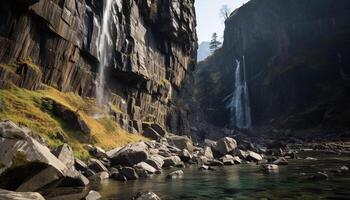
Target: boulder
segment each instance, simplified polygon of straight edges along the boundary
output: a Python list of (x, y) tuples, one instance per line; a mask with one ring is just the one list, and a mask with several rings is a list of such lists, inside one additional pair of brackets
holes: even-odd
[(207, 163), (207, 165), (212, 166), (223, 166), (224, 164), (224, 163), (218, 160), (214, 159), (213, 160), (209, 160)]
[(134, 167), (135, 170), (139, 178), (148, 178), (150, 175), (145, 169), (141, 168)]
[(101, 194), (93, 190), (92, 190), (82, 199), (85, 200), (98, 200), (102, 198), (102, 196), (100, 195)]
[(237, 141), (232, 138), (228, 137), (224, 137), (216, 142), (212, 147), (213, 151), (220, 156), (221, 156), (232, 153), (236, 148), (237, 146)]
[(214, 140), (206, 139), (205, 138), (204, 143), (205, 145), (209, 147), (213, 147), (211, 146), (215, 145), (216, 142)]
[(139, 163), (133, 167), (135, 168), (142, 169), (146, 171), (147, 173), (152, 174), (156, 173), (157, 170), (153, 167), (145, 162), (141, 162)]
[(247, 156), (246, 160), (251, 161), (257, 162), (262, 160), (263, 159), (262, 156), (252, 151), (248, 151), (248, 158)]
[(213, 153), (211, 147), (207, 146), (202, 149), (204, 150), (199, 153), (200, 156), (203, 156), (210, 160), (210, 159), (214, 159)]
[(52, 154), (48, 148), (29, 136), (29, 130), (24, 128), (19, 127), (11, 121), (0, 122), (0, 186), (1, 188), (19, 191), (37, 191), (49, 184), (64, 178), (68, 169), (61, 161)]
[(278, 170), (279, 169), (278, 165), (272, 164), (266, 164), (268, 165), (263, 165), (263, 169), (268, 170), (266, 171)]
[(273, 164), (278, 165), (288, 165), (288, 161), (283, 157), (279, 158), (273, 162)]
[(201, 170), (209, 170), (209, 166), (205, 165), (202, 165), (198, 168)]
[(162, 137), (157, 131), (150, 127), (149, 127), (144, 130), (142, 135), (147, 138), (151, 139), (152, 140), (160, 141), (160, 140)]
[(155, 130), (160, 136), (164, 137), (167, 133), (167, 130), (166, 132), (165, 128), (158, 124), (154, 123), (152, 125), (151, 123), (151, 128)]
[(172, 167), (180, 165), (182, 163), (180, 158), (177, 156), (172, 156), (164, 158), (164, 162), (163, 167)]
[(242, 160), (237, 156), (235, 156), (234, 159), (234, 163), (237, 164), (241, 164), (242, 162)]
[(104, 149), (100, 148), (102, 147), (95, 146), (88, 144), (89, 145), (85, 145), (84, 148), (89, 151), (90, 154), (97, 158), (102, 159), (107, 157), (107, 155)]
[(234, 165), (235, 163), (235, 158), (231, 155), (226, 155), (222, 157), (219, 159), (224, 165)]
[(127, 180), (127, 179), (123, 174), (119, 173), (113, 173), (111, 176), (112, 179), (119, 181), (126, 182)]
[(75, 170), (68, 170), (65, 177), (59, 184), (59, 186), (64, 187), (68, 187), (83, 186), (87, 186), (89, 184), (89, 180), (83, 175), (79, 172)]
[(139, 142), (139, 143), (128, 145), (124, 147), (118, 151), (113, 153), (114, 154), (109, 154), (110, 161), (112, 166), (120, 165), (127, 166), (132, 166), (140, 162), (145, 161), (149, 158), (148, 148), (146, 144), (143, 142)]
[(171, 179), (180, 178), (184, 175), (184, 172), (181, 170), (176, 170), (176, 171), (169, 173), (166, 177), (167, 179)]
[(160, 197), (158, 197), (155, 193), (151, 192), (141, 192), (137, 194), (133, 199), (134, 200), (161, 200)]
[(192, 155), (191, 154), (187, 149), (183, 149), (180, 153), (179, 155), (180, 159), (184, 162), (188, 162), (192, 159)]
[(186, 149), (190, 152), (193, 152), (193, 144), (191, 139), (186, 136), (182, 136), (173, 135), (169, 136), (167, 138), (169, 145), (175, 146), (176, 147), (181, 150)]
[(73, 151), (71, 147), (67, 144), (63, 144), (51, 152), (59, 159), (59, 160), (69, 168), (73, 168), (75, 163)]
[(236, 154), (238, 157), (244, 160), (246, 160), (248, 158), (249, 154), (249, 152), (247, 151), (241, 150), (239, 149)]
[(89, 169), (88, 169), (81, 174), (85, 175), (83, 176), (90, 177), (96, 174), (93, 170)]
[(134, 168), (130, 167), (123, 167), (120, 171), (121, 174), (125, 176), (128, 180), (135, 180), (139, 178), (137, 173), (136, 172)]
[(3, 200), (45, 200), (43, 196), (40, 194), (36, 192), (16, 192), (0, 189), (0, 199)]
[(93, 158), (90, 158), (88, 164), (89, 162), (88, 166), (90, 169), (97, 173), (101, 172), (108, 171), (108, 170), (101, 161)]
[(99, 182), (105, 180), (109, 178), (109, 173), (105, 171), (97, 173), (94, 175), (89, 177), (89, 180), (96, 182)]
[(151, 155), (145, 162), (153, 167), (158, 170), (160, 170), (162, 167), (164, 163), (164, 157), (163, 157), (159, 155)]
[(75, 159), (74, 165), (75, 169), (79, 171), (84, 172), (88, 170), (88, 166), (85, 164), (86, 163), (78, 159)]
[(107, 158), (110, 158), (114, 155), (118, 153), (116, 152), (119, 152), (122, 148), (123, 147), (119, 147), (115, 148), (111, 150), (106, 152)]
[(346, 166), (341, 166), (340, 169), (341, 172), (344, 173), (348, 173), (349, 172), (349, 168)]

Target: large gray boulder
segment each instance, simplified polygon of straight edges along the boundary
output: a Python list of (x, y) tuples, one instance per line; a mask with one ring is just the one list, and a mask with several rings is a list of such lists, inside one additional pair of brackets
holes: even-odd
[(158, 124), (154, 123), (152, 125), (151, 123), (151, 128), (155, 130), (160, 136), (164, 137), (167, 133), (167, 130), (166, 132), (165, 128)]
[(131, 167), (123, 167), (120, 171), (121, 174), (125, 176), (128, 180), (135, 180), (139, 178), (139, 177), (135, 169)]
[(3, 200), (45, 200), (43, 196), (40, 194), (36, 192), (16, 192), (0, 189), (0, 199)]
[(89, 180), (96, 182), (98, 182), (108, 179), (110, 177), (108, 172), (104, 171), (102, 172), (97, 173), (94, 175), (89, 177)]
[(202, 156), (206, 157), (208, 160), (214, 159), (213, 153), (211, 147), (207, 146), (205, 147), (204, 147), (203, 151), (200, 152), (199, 155)]
[(216, 143), (212, 145), (212, 148), (215, 154), (217, 154), (219, 156), (223, 156), (230, 153), (234, 152), (237, 147), (237, 143), (235, 139), (228, 137), (224, 137), (216, 142)]
[(84, 148), (89, 151), (90, 154), (97, 158), (102, 159), (107, 157), (107, 155), (104, 149), (100, 148), (102, 147), (95, 146), (88, 144), (89, 145), (85, 145)]
[(252, 161), (257, 162), (263, 160), (262, 156), (259, 154), (252, 151), (248, 151), (248, 157), (246, 158), (248, 161)]
[(222, 157), (218, 160), (220, 161), (225, 165), (234, 165), (235, 163), (235, 158), (231, 155), (226, 155)]
[(64, 179), (60, 182), (59, 186), (69, 187), (82, 186), (87, 186), (89, 184), (89, 180), (83, 175), (79, 172), (75, 170), (68, 170)]
[(59, 159), (59, 160), (69, 168), (72, 169), (74, 167), (75, 161), (73, 151), (71, 147), (67, 144), (63, 144), (51, 152)]
[(156, 173), (157, 170), (153, 167), (145, 162), (141, 162), (137, 164), (133, 167), (136, 169), (136, 168), (139, 169), (146, 171), (148, 174), (152, 174)]
[(84, 161), (81, 160), (76, 158), (74, 164), (75, 169), (81, 172), (84, 172), (88, 170), (89, 169), (87, 165)]
[(186, 149), (184, 149), (178, 154), (180, 155), (178, 155), (183, 162), (189, 162), (192, 158), (193, 157), (191, 153)]
[(153, 167), (158, 170), (160, 170), (162, 167), (164, 163), (164, 157), (156, 154), (155, 155), (151, 155), (145, 162)]
[(182, 164), (182, 162), (179, 156), (172, 156), (164, 158), (164, 162), (163, 167), (171, 167), (178, 166)]
[(37, 191), (47, 185), (64, 178), (69, 170), (61, 161), (52, 154), (48, 148), (29, 136), (29, 130), (24, 128), (19, 127), (11, 121), (5, 121), (0, 123), (0, 187), (2, 188), (19, 191)]
[(113, 153), (108, 153), (111, 163), (112, 166), (120, 165), (127, 166), (132, 166), (143, 161), (146, 161), (149, 157), (148, 149), (147, 145), (143, 142), (139, 142), (139, 143), (128, 145), (117, 151)]
[(149, 128), (153, 129), (160, 137), (164, 137), (167, 133), (167, 130), (166, 132), (165, 128), (158, 124), (154, 123), (143, 123), (142, 126), (142, 128), (144, 131)]
[(100, 172), (108, 171), (108, 170), (105, 166), (100, 160), (92, 158), (90, 158), (88, 163), (89, 163), (88, 167), (92, 170), (97, 173)]
[(152, 140), (160, 141), (160, 140), (162, 137), (157, 131), (150, 127), (149, 127), (144, 130), (142, 135), (147, 138), (151, 139)]
[(190, 152), (193, 152), (193, 148), (194, 149), (192, 140), (186, 136), (169, 135), (171, 136), (167, 136), (167, 140), (169, 144), (170, 145), (174, 146), (181, 150), (186, 149)]

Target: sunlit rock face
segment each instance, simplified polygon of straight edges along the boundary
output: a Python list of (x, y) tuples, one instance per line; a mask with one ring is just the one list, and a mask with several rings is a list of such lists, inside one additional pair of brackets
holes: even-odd
[[(141, 131), (141, 125), (143, 121), (158, 123), (166, 127), (168, 131), (184, 133), (189, 130), (186, 108), (178, 101), (185, 91), (183, 89), (187, 83), (191, 82), (191, 76), (196, 60), (197, 38), (195, 30), (196, 23), (193, 0), (178, 1), (162, 0), (151, 1), (137, 0), (113, 0), (108, 27), (110, 35), (107, 50), (108, 61), (105, 68), (104, 93), (105, 105), (113, 104), (119, 111), (114, 113), (116, 120), (123, 128), (132, 132)], [(104, 11), (104, 1), (94, 0), (17, 0), (0, 2), (0, 62), (7, 64), (22, 60), (29, 60), (40, 67), (41, 73), (41, 82), (66, 92), (70, 91), (78, 93), (83, 96), (95, 97), (100, 59), (99, 43)], [(2, 80), (6, 80), (8, 73), (1, 73)]]
[(234, 59), (244, 56), (252, 117), (252, 126), (256, 128), (273, 126), (277, 129), (289, 129), (293, 130), (319, 128), (323, 130), (343, 130), (349, 123), (350, 107), (348, 103), (350, 99), (349, 79), (350, 75), (350, 45), (349, 41), (350, 25), (348, 21), (350, 17), (350, 2), (345, 0), (335, 2), (331, 0), (320, 1), (316, 0), (305, 1), (297, 0), (288, 0), (284, 1), (274, 0), (261, 1), (257, 0), (252, 0), (232, 13), (226, 24), (223, 47), (217, 51), (213, 56), (198, 65), (196, 76), (197, 97), (200, 103), (205, 120), (220, 127), (228, 126), (230, 122), (230, 109), (226, 107), (232, 93), (235, 80), (233, 76), (235, 68), (232, 67)]

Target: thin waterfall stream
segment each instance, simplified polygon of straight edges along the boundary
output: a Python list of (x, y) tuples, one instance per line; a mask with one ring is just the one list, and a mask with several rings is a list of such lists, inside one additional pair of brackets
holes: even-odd
[(98, 106), (102, 106), (104, 102), (105, 94), (104, 96), (105, 84), (105, 69), (108, 64), (108, 51), (111, 41), (108, 24), (111, 17), (112, 0), (106, 0), (105, 3), (104, 8), (104, 12), (102, 22), (102, 27), (100, 30), (100, 35), (97, 46), (98, 50), (98, 54), (100, 62), (99, 66), (97, 83), (96, 86), (96, 94), (97, 104)]
[(241, 62), (237, 59), (235, 59), (236, 66), (234, 79), (235, 81), (233, 94), (230, 102), (228, 106), (230, 109), (231, 116), (230, 121), (231, 125), (240, 128), (245, 128), (249, 129), (251, 126), (252, 121), (251, 120), (251, 115), (249, 98), (248, 87), (245, 68), (245, 59), (243, 55), (243, 67), (241, 67)]

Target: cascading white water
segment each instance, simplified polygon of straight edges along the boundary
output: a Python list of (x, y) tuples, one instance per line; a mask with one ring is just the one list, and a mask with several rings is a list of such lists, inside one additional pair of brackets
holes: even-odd
[(104, 8), (104, 12), (102, 22), (102, 27), (100, 30), (99, 38), (97, 46), (100, 63), (98, 73), (99, 73), (96, 85), (96, 94), (97, 104), (98, 106), (102, 106), (104, 102), (105, 76), (105, 68), (108, 64), (108, 50), (111, 43), (110, 35), (109, 30), (109, 21), (111, 17), (112, 0), (106, 0), (105, 3)]
[(246, 80), (245, 64), (244, 55), (243, 58), (243, 69), (241, 68), (241, 64), (239, 60), (235, 58), (236, 66), (235, 75), (234, 79), (235, 81), (233, 94), (230, 102), (228, 106), (230, 108), (231, 116), (231, 120), (230, 118), (231, 125), (240, 128), (250, 128), (251, 126), (251, 115), (249, 98), (247, 81)]

